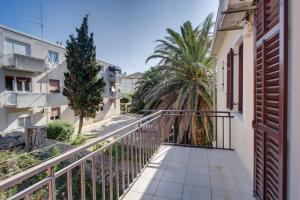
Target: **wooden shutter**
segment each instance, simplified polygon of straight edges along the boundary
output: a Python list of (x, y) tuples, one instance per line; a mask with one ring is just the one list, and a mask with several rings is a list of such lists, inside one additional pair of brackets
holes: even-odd
[(255, 16), (256, 37), (255, 42), (255, 96), (254, 120), (253, 123), (255, 135), (255, 144), (254, 189), (257, 199), (281, 200), (285, 199), (285, 191), (286, 139), (286, 107), (287, 85), (287, 0), (259, 0)]
[(239, 47), (239, 84), (238, 95), (239, 99), (238, 104), (238, 111), (242, 113), (243, 111), (243, 42)]
[(227, 92), (226, 90), (227, 102), (226, 100), (227, 108), (230, 110), (234, 109), (233, 108), (233, 71), (234, 67), (233, 69), (234, 60), (233, 62), (234, 54), (232, 47), (227, 55)]

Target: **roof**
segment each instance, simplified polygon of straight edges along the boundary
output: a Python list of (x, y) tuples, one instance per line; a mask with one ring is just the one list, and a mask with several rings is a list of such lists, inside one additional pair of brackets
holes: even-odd
[(140, 79), (143, 75), (143, 73), (139, 72), (134, 73), (129, 75), (124, 76), (123, 78), (132, 79)]
[(65, 47), (57, 44), (53, 42), (47, 40), (34, 36), (27, 33), (25, 33), (21, 31), (8, 27), (4, 25), (0, 24), (0, 28), (8, 31), (22, 35), (26, 37), (40, 41), (54, 46), (65, 49)]

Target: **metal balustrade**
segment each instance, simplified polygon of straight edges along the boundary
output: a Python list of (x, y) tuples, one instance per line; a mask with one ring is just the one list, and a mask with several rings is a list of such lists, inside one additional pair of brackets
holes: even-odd
[[(12, 188), (18, 192), (9, 198), (10, 200), (25, 199), (35, 199), (38, 191), (43, 194), (42, 199), (49, 199), (53, 200), (58, 199), (118, 199), (123, 197), (161, 146), (163, 144), (189, 145), (201, 147), (218, 148), (231, 149), (231, 138), (225, 140), (225, 136), (231, 137), (230, 130), (232, 126), (228, 125), (229, 133), (225, 134), (225, 118), (230, 123), (232, 117), (229, 112), (184, 111), (162, 110), (148, 115), (111, 133), (65, 153), (43, 163), (26, 170), (20, 173), (0, 182), (0, 192), (7, 192)], [(202, 120), (209, 121), (211, 129), (210, 134), (212, 134), (210, 143), (196, 144), (192, 144), (186, 131), (187, 136), (179, 142), (178, 137), (178, 119), (184, 117), (188, 120), (195, 120), (200, 123)], [(217, 127), (219, 117), (223, 123), (221, 134), (223, 140), (220, 140)], [(33, 177), (38, 181), (32, 182)], [(218, 140), (223, 141), (220, 145)], [(229, 143), (226, 146), (225, 141)]]

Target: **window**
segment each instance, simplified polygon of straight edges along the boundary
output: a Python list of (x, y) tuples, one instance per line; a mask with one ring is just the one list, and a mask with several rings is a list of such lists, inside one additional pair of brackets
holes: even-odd
[(31, 124), (31, 117), (29, 116), (27, 117), (22, 117), (18, 118), (18, 126), (20, 127), (24, 127), (32, 125)]
[(13, 85), (14, 81), (14, 77), (10, 76), (6, 76), (5, 79), (5, 87), (7, 91), (13, 91), (13, 87), (14, 89)]
[(49, 50), (48, 53), (48, 61), (51, 63), (55, 63), (55, 64), (59, 63), (59, 53), (54, 51)]
[(100, 103), (100, 111), (104, 111), (104, 103)]
[(60, 108), (58, 107), (56, 108), (51, 108), (50, 120), (55, 120), (60, 119)]
[(23, 55), (30, 56), (30, 44), (25, 43), (18, 41), (10, 39), (6, 39), (4, 43), (4, 54), (18, 54)]
[(227, 88), (226, 95), (227, 99), (226, 106), (229, 110), (232, 110), (233, 108), (233, 75), (234, 59), (234, 53), (232, 47), (227, 55)]
[(30, 92), (31, 90), (31, 79), (29, 78), (21, 77), (17, 77), (16, 79), (17, 87), (17, 91), (24, 92)]
[(50, 79), (49, 82), (49, 92), (54, 93), (60, 93), (60, 81), (58, 80)]
[(239, 95), (238, 98), (239, 99), (238, 104), (238, 110), (241, 114), (243, 111), (243, 42), (239, 47), (239, 84), (238, 88), (239, 86), (238, 95)]

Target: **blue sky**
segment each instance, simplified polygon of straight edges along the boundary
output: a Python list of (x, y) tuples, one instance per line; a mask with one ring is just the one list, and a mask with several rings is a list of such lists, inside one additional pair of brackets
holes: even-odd
[(194, 26), (199, 25), (210, 12), (216, 13), (219, 0), (1, 0), (0, 24), (40, 37), (41, 31), (37, 24), (31, 22), (33, 16), (39, 17), (40, 13), (40, 6), (43, 6), (44, 28), (44, 39), (55, 42), (58, 41), (65, 43), (71, 33), (75, 33), (75, 28), (80, 25), (85, 14), (90, 14), (89, 23), (90, 31), (94, 32), (95, 42), (97, 46), (97, 58), (101, 59), (119, 66), (127, 73), (132, 73), (138, 71), (142, 72), (148, 69), (153, 63), (145, 64), (145, 59), (152, 53), (155, 46), (154, 40), (165, 37), (165, 29), (168, 28), (179, 30), (179, 26), (185, 21), (190, 20)]

